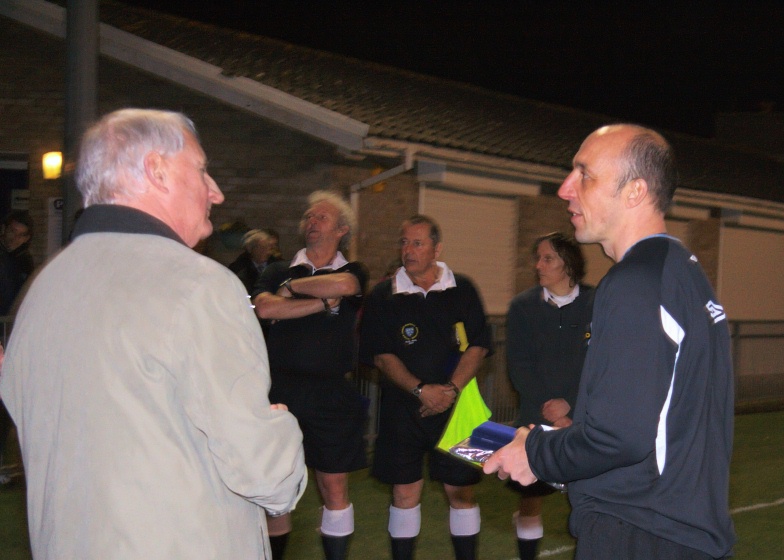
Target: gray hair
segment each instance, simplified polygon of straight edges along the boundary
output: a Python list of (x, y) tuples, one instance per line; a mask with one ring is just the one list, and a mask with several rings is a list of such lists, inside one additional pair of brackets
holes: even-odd
[(265, 232), (261, 230), (257, 229), (252, 229), (245, 233), (242, 238), (242, 244), (245, 249), (248, 250), (252, 249), (256, 244), (270, 240), (271, 236)]
[(111, 204), (121, 199), (133, 198), (145, 192), (144, 175), (144, 157), (151, 152), (156, 152), (165, 157), (179, 152), (184, 148), (186, 131), (198, 139), (198, 135), (193, 122), (181, 113), (157, 110), (128, 108), (107, 114), (87, 130), (82, 140), (76, 175), (77, 186), (83, 197), (85, 207), (95, 204)]
[[(341, 248), (346, 248), (352, 235), (356, 231), (357, 225), (357, 219), (354, 210), (344, 198), (332, 191), (320, 190), (311, 193), (308, 197), (308, 208), (322, 202), (326, 202), (334, 207), (338, 210), (338, 227), (348, 226), (348, 232), (341, 238), (340, 245)], [(305, 219), (300, 222), (300, 232), (304, 232)]]
[(439, 225), (432, 217), (422, 214), (416, 214), (403, 222), (400, 228), (400, 234), (402, 235), (404, 229), (410, 226), (414, 226), (424, 224), (428, 226), (429, 230), (429, 236), (433, 242), (434, 246), (438, 245), (441, 241), (441, 231)]

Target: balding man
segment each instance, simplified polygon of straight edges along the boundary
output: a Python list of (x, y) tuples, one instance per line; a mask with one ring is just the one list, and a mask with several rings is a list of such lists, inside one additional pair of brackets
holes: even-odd
[(616, 263), (598, 286), (595, 297), (591, 340), (583, 369), (572, 426), (556, 430), (519, 428), (515, 440), (492, 456), (483, 469), (528, 484), (540, 479), (551, 482), (567, 482), (572, 509), (570, 527), (577, 540), (576, 559), (642, 558), (695, 559), (722, 558), (730, 554), (736, 537), (728, 510), (728, 484), (733, 432), (733, 376), (727, 318), (696, 258), (680, 242), (666, 234), (665, 215), (677, 183), (672, 148), (659, 133), (632, 124), (602, 127), (587, 137), (573, 160), (573, 169), (557, 192), (567, 202), (578, 242), (599, 244)]

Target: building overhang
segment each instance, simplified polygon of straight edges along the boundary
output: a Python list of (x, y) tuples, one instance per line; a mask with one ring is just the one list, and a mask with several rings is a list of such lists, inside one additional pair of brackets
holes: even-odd
[[(349, 151), (360, 150), (369, 130), (369, 125), (244, 77), (232, 77), (224, 75), (221, 68), (104, 24), (99, 24), (100, 54), (207, 95), (228, 104)], [(66, 37), (66, 9), (42, 0), (0, 0), (0, 14), (23, 24), (63, 39)]]

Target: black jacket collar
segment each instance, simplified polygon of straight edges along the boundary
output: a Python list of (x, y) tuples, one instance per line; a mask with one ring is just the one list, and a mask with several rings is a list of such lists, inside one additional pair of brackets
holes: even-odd
[(159, 219), (137, 209), (120, 205), (104, 204), (87, 207), (83, 212), (76, 223), (72, 235), (72, 240), (83, 234), (107, 232), (118, 233), (157, 235), (185, 244), (183, 240), (167, 225)]

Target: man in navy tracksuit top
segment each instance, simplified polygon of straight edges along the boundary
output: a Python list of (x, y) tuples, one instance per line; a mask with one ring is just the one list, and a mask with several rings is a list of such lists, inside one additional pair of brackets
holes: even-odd
[(696, 258), (676, 240), (666, 235), (664, 216), (677, 182), (670, 145), (656, 132), (632, 125), (614, 125), (597, 130), (584, 141), (558, 194), (568, 202), (577, 240), (583, 243), (598, 242), (616, 263), (598, 286), (595, 297), (591, 340), (584, 366), (572, 426), (559, 430), (520, 428), (513, 442), (496, 453), (485, 465), (485, 470), (528, 484), (538, 479), (567, 483), (573, 509), (569, 527), (577, 539), (576, 559), (624, 558), (710, 559), (730, 555), (735, 538), (728, 510), (728, 485), (733, 429), (733, 376), (726, 316)]

